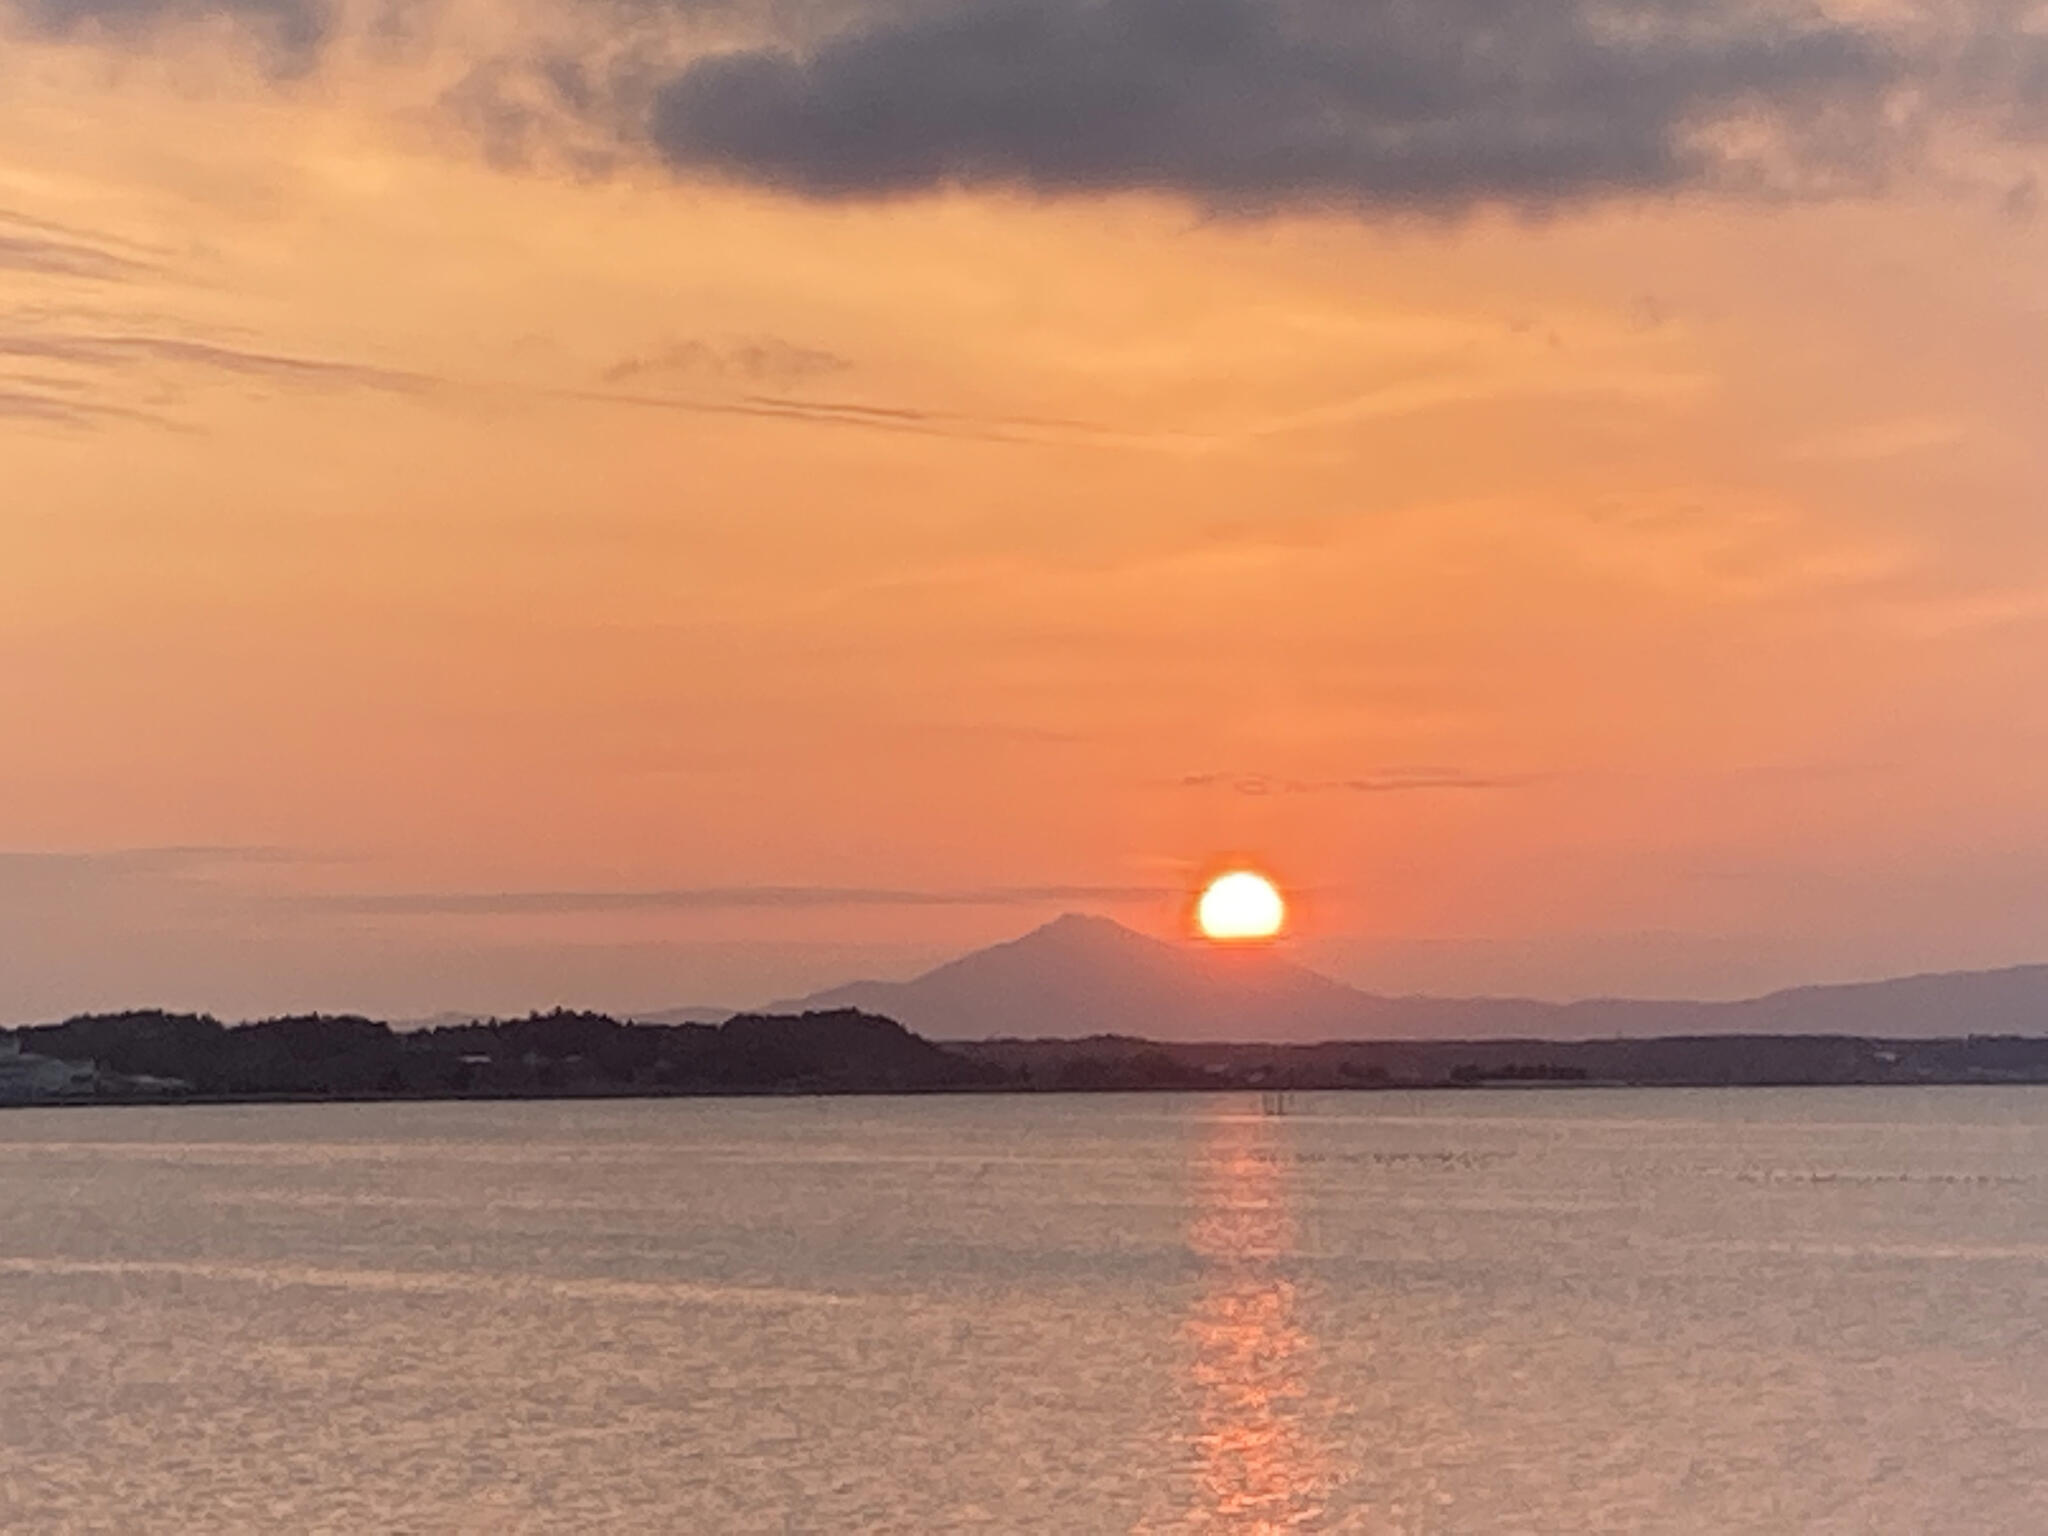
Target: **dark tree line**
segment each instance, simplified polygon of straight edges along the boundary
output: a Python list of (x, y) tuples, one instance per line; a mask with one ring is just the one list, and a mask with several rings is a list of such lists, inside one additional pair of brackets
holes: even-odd
[(105, 1091), (213, 1096), (426, 1096), (781, 1091), (904, 1091), (998, 1085), (1006, 1074), (937, 1047), (885, 1018), (844, 1010), (791, 1016), (740, 1016), (720, 1025), (644, 1025), (586, 1012), (557, 1011), (518, 1019), (400, 1032), (379, 1021), (351, 1015), (301, 1015), (228, 1027), (212, 1017), (151, 1011), (92, 1016), (16, 1031), (24, 1051), (97, 1065)]
[(99, 1097), (458, 1097), (777, 1092), (867, 1092), (978, 1089), (1081, 1091), (1439, 1087), (1599, 1084), (1723, 1086), (1769, 1084), (2048, 1082), (2048, 1037), (1988, 1036), (1907, 1040), (1832, 1036), (1699, 1036), (1568, 1041), (1332, 1041), (1313, 1044), (1166, 1043), (1119, 1036), (934, 1044), (883, 1017), (842, 1010), (790, 1016), (742, 1015), (723, 1024), (639, 1025), (596, 1013), (564, 1011), (410, 1032), (355, 1015), (303, 1015), (230, 1026), (208, 1016), (149, 1011), (89, 1016), (13, 1032), (23, 1051), (95, 1066)]

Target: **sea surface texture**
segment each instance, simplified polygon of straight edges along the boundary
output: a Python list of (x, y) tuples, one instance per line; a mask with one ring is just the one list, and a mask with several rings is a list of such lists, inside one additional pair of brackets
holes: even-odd
[(1737, 1532), (2048, 1532), (2048, 1090), (1984, 1089), (1025, 1097), (33, 1110), (0, 1113), (0, 1530), (27, 1532)]

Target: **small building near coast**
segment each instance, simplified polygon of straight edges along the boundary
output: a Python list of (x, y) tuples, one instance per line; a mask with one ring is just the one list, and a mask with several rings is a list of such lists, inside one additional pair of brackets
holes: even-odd
[(96, 1087), (96, 1069), (92, 1063), (74, 1062), (23, 1052), (18, 1035), (0, 1032), (0, 1104), (34, 1102), (90, 1096)]

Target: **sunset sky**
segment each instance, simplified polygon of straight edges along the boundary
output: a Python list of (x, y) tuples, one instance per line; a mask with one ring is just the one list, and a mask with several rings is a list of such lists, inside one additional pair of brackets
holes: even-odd
[(1230, 854), (1269, 870), (1293, 897), (1297, 958), (1378, 991), (1733, 996), (1797, 982), (2048, 959), (2048, 90), (2048, 16), (2019, 3), (1433, 0), (450, 0), (405, 6), (285, 0), (0, 0), (0, 1023), (138, 1003), (256, 1012), (757, 1003), (857, 976), (896, 977), (1076, 908), (1170, 934), (1194, 879)]

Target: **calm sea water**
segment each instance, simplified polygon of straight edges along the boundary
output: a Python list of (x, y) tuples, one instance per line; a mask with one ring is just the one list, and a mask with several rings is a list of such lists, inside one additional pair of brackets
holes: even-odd
[(1277, 1116), (1255, 1096), (857, 1099), (19, 1111), (0, 1114), (0, 1527), (10, 1532), (1539, 1531), (2041, 1532), (2048, 1529), (2048, 1091), (1922, 1090), (1299, 1095)]

